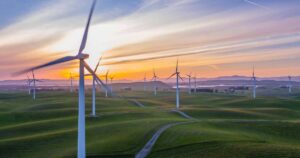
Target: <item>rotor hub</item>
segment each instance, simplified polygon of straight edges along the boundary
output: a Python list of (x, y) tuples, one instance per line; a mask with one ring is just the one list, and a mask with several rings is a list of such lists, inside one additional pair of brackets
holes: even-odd
[(81, 59), (85, 59), (89, 58), (89, 54), (85, 54), (81, 53), (82, 54), (78, 54), (78, 58)]

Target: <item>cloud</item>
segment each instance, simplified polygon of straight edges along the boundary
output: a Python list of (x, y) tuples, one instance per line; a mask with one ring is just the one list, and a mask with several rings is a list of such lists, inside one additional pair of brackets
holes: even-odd
[[(87, 45), (85, 52), (90, 54), (88, 61), (91, 65), (95, 65), (100, 55), (104, 55), (104, 68), (130, 65), (137, 62), (145, 67), (146, 61), (162, 59), (166, 61), (170, 58), (178, 56), (185, 58), (183, 62), (197, 59), (203, 63), (183, 64), (187, 66), (216, 65), (222, 63), (234, 63), (258, 60), (251, 57), (266, 54), (261, 60), (286, 58), (284, 53), (268, 53), (280, 51), (299, 57), (289, 45), (299, 41), (300, 23), (300, 18), (297, 14), (297, 6), (281, 5), (268, 5), (271, 9), (267, 11), (252, 7), (242, 4), (219, 0), (214, 2), (206, 0), (169, 0), (163, 1), (151, 0), (145, 0), (137, 7), (132, 7), (130, 11), (117, 15), (108, 11), (100, 14), (96, 12), (90, 31)], [(90, 4), (77, 1), (61, 1), (51, 1), (40, 8), (25, 15), (14, 23), (0, 31), (0, 57), (8, 56), (7, 50), (15, 55), (11, 61), (11, 66), (16, 62), (33, 60), (30, 64), (26, 62), (18, 64), (12, 69), (23, 68), (30, 65), (37, 65), (45, 61), (50, 61), (54, 56), (71, 55), (76, 54), (81, 40), (88, 10)], [(30, 56), (35, 53), (44, 60), (39, 61)], [(278, 47), (278, 45), (286, 45), (286, 47)]]
[(260, 8), (264, 9), (269, 10), (269, 8), (265, 6), (249, 0), (244, 0), (245, 2)]

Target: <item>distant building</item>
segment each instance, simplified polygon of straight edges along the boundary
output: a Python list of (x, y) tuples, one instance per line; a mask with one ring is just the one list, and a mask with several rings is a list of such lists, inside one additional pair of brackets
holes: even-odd
[(132, 88), (130, 87), (125, 87), (120, 89), (122, 90), (120, 91), (132, 91)]
[[(214, 93), (214, 89), (210, 88), (196, 88), (196, 93), (201, 92)], [(190, 90), (193, 92), (195, 92), (195, 88), (194, 88)]]
[(249, 87), (245, 86), (237, 86), (235, 87), (230, 87), (231, 89), (238, 90), (249, 90)]

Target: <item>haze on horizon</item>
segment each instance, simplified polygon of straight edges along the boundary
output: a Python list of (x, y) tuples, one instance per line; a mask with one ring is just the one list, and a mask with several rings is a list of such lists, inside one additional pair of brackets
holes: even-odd
[[(98, 72), (104, 74), (108, 68), (119, 79), (142, 79), (145, 72), (150, 79), (154, 67), (159, 77), (168, 77), (174, 70), (176, 59), (179, 58), (180, 72), (186, 74), (192, 72), (202, 77), (211, 77), (231, 75), (241, 75), (250, 76), (252, 72), (252, 65), (256, 66), (256, 75), (261, 77), (299, 75), (300, 48), (300, 1), (296, 0), (213, 0), (99, 0), (89, 33), (89, 37), (85, 51), (91, 57), (87, 60), (91, 66), (95, 66), (99, 57), (103, 56), (102, 66)], [(18, 0), (2, 0), (0, 4), (0, 80), (17, 78), (11, 77), (11, 73), (27, 68), (64, 56), (77, 54), (91, 0), (53, 0), (45, 1), (27, 0), (26, 2)], [(70, 71), (77, 74), (76, 62), (53, 67), (43, 70), (39, 70), (35, 73), (39, 78), (60, 79), (67, 78)]]

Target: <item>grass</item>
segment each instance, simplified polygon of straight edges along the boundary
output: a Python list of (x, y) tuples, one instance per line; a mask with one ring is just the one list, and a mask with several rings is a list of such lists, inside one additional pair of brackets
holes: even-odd
[[(254, 100), (242, 95), (214, 94), (203, 93), (192, 95), (181, 93), (181, 110), (191, 116), (197, 119), (197, 121), (175, 126), (165, 131), (158, 140), (149, 156), (155, 158), (164, 157), (188, 157), (192, 158), (203, 157), (226, 158), (239, 157), (300, 157), (300, 99), (297, 95), (289, 96), (264, 96)], [(36, 101), (32, 100), (25, 92), (0, 92), (0, 157), (20, 157), (29, 158), (42, 156), (47, 158), (68, 157), (76, 157), (77, 147), (77, 95), (64, 92), (38, 92)], [(175, 109), (175, 92), (159, 92), (157, 97), (154, 97), (152, 92), (120, 92), (121, 98), (105, 98), (102, 93), (97, 94), (97, 118), (88, 117), (91, 111), (91, 94), (87, 92), (86, 101), (86, 144), (88, 157), (133, 157), (162, 125), (174, 122), (190, 121), (169, 110)], [(130, 99), (135, 99), (144, 104), (144, 108), (139, 107), (130, 102)], [(275, 94), (281, 94), (276, 90)]]

